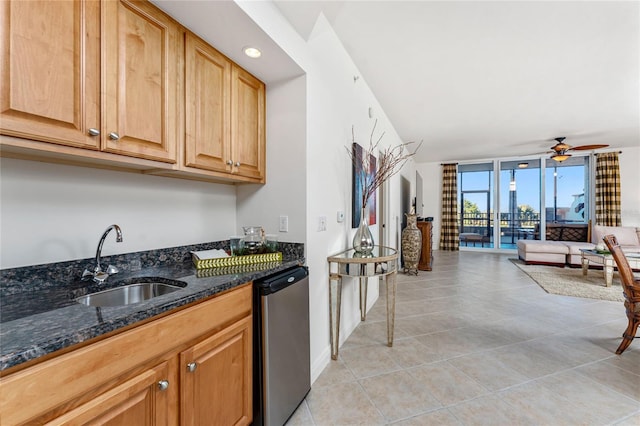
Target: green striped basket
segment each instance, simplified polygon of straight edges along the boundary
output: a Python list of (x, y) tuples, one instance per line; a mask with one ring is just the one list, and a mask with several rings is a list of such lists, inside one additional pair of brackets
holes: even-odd
[(192, 253), (192, 259), (196, 269), (216, 268), (255, 264), (267, 262), (276, 262), (282, 260), (282, 252), (275, 252), (273, 253), (268, 253), (237, 256), (209, 259), (201, 259), (196, 255)]

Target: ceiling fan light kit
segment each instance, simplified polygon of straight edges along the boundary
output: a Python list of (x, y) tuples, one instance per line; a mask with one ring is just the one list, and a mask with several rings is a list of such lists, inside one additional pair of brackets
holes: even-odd
[(564, 144), (565, 137), (558, 137), (553, 139), (558, 143), (550, 148), (553, 152), (550, 158), (557, 162), (561, 162), (566, 160), (571, 157), (571, 154), (568, 154), (567, 151), (572, 150), (593, 150), (608, 147), (609, 145), (605, 144), (601, 144), (585, 145), (573, 147), (565, 143)]

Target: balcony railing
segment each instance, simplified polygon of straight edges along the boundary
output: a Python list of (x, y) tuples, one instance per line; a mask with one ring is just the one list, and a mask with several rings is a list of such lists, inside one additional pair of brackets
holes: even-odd
[[(539, 239), (540, 217), (540, 213), (530, 212), (519, 212), (518, 214), (504, 213), (499, 213), (499, 221), (501, 240), (501, 244), (507, 244), (514, 245), (518, 239)], [(477, 241), (492, 246), (493, 242), (493, 232), (494, 222), (492, 214), (482, 213), (474, 213), (472, 214), (458, 215), (459, 233), (473, 236), (465, 241), (465, 237), (461, 238), (461, 243), (467, 244), (467, 241)], [(554, 223), (579, 223), (575, 221), (554, 221)]]
[[(534, 234), (540, 223), (540, 217), (539, 213), (520, 212), (519, 214), (503, 213), (499, 213), (499, 223), (502, 243), (514, 244), (519, 239), (533, 239), (536, 237)], [(485, 242), (492, 243), (494, 222), (491, 214), (483, 213), (475, 213), (473, 214), (466, 214), (459, 218), (460, 227), (458, 231), (462, 234), (477, 234), (481, 236)]]

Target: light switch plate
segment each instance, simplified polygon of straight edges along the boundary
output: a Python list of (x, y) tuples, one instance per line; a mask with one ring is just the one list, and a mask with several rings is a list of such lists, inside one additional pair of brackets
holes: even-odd
[(281, 215), (279, 218), (279, 231), (282, 232), (288, 232), (288, 216)]
[(345, 213), (342, 211), (338, 211), (337, 214), (337, 222), (340, 223), (344, 222), (345, 217)]
[(326, 216), (320, 216), (318, 220), (318, 232), (326, 231), (327, 229), (327, 223)]

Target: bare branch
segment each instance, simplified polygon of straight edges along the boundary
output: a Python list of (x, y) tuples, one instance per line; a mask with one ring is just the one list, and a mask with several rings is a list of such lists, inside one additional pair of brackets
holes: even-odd
[[(369, 175), (370, 163), (370, 156), (375, 157), (380, 143), (385, 133), (384, 131), (374, 142), (374, 135), (377, 124), (376, 119), (369, 140), (369, 147), (365, 152), (364, 147), (359, 155), (354, 149), (345, 147), (353, 165), (361, 173), (359, 181), (361, 182), (362, 204), (365, 207), (369, 200), (380, 186), (394, 175), (399, 172), (406, 162), (415, 155), (422, 145), (422, 140), (412, 154), (409, 150), (409, 146), (415, 142), (402, 143), (393, 147), (388, 147), (382, 150), (378, 158), (378, 165), (372, 176)], [(352, 142), (356, 143), (354, 129), (352, 125)]]

